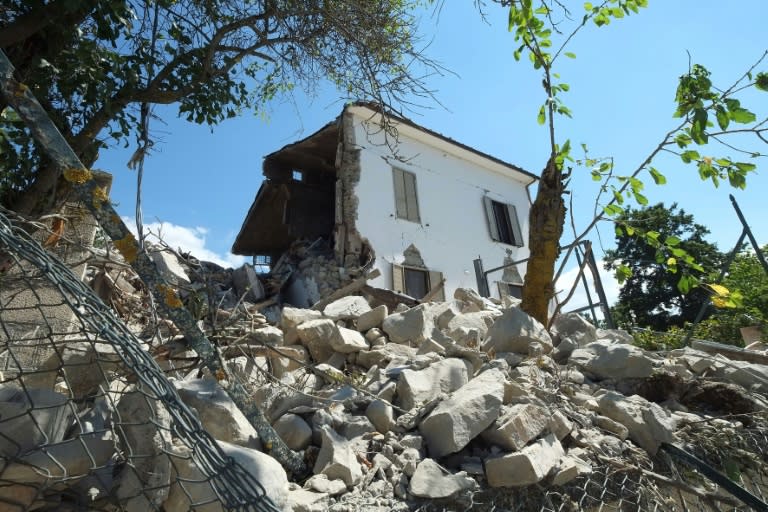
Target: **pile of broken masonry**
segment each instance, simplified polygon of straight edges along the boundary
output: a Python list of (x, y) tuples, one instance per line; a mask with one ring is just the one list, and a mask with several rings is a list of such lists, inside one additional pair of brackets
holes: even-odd
[[(587, 476), (608, 459), (637, 460), (655, 457), (662, 443), (679, 443), (686, 425), (706, 423), (734, 430), (744, 427), (744, 416), (768, 412), (768, 367), (686, 348), (656, 354), (632, 346), (632, 337), (623, 331), (597, 329), (575, 313), (557, 316), (550, 331), (519, 309), (515, 299), (489, 300), (468, 289), (457, 289), (453, 300), (392, 309), (370, 297), (351, 295), (334, 301), (320, 310), (269, 306), (264, 311), (236, 297), (232, 271), (207, 266), (205, 282), (211, 287), (211, 275), (215, 275), (213, 298), (219, 309), (203, 319), (217, 317), (222, 324), (210, 336), (217, 341), (230, 375), (246, 385), (278, 434), (291, 449), (302, 453), (312, 472), (311, 476), (286, 475), (270, 457), (249, 457), (241, 453), (263, 449), (252, 426), (213, 379), (200, 377), (204, 372), (184, 364), (195, 359), (180, 337), (149, 349), (170, 377), (184, 402), (196, 411), (204, 426), (238, 461), (250, 461), (246, 467), (267, 480), (262, 482), (275, 503), (293, 512), (413, 510), (428, 501), (448, 510), (469, 510), (474, 494), (491, 489), (519, 489), (536, 485), (557, 489)], [(188, 503), (178, 497), (161, 505), (168, 512), (184, 510)], [(187, 266), (175, 272), (194, 285), (196, 272)]]

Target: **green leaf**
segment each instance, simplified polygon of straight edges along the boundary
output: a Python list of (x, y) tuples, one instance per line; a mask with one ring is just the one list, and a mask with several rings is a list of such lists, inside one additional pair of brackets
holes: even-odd
[(632, 272), (631, 268), (626, 265), (622, 264), (616, 268), (616, 272), (615, 276), (617, 280), (621, 285), (627, 279), (632, 276)]
[(666, 184), (666, 179), (664, 175), (660, 173), (657, 169), (651, 167), (649, 170), (652, 177), (657, 185), (661, 185)]
[(669, 246), (675, 246), (680, 245), (681, 241), (678, 237), (671, 235), (666, 237), (664, 243)]
[(574, 59), (576, 58), (576, 54), (572, 52), (565, 52), (564, 55), (569, 58)]
[(585, 2), (584, 5), (584, 9), (587, 11), (592, 11), (593, 9), (593, 4), (589, 2)]
[(635, 199), (639, 204), (644, 206), (648, 204), (648, 199), (643, 195), (638, 192), (633, 192)]
[(740, 171), (744, 172), (744, 173), (753, 171), (756, 169), (756, 165), (751, 163), (745, 162), (735, 162), (734, 164)]
[(681, 293), (686, 294), (690, 291), (692, 283), (690, 275), (682, 275), (679, 280), (677, 284), (677, 288)]
[(747, 124), (756, 121), (756, 115), (748, 110), (743, 108), (739, 108), (729, 112), (730, 119), (737, 123), (743, 124)]
[(719, 127), (723, 130), (727, 130), (730, 120), (730, 118), (726, 110), (721, 106), (716, 107), (716, 116)]
[(613, 204), (609, 204), (604, 207), (603, 210), (607, 215), (612, 216), (616, 216), (620, 215), (623, 211), (623, 210), (620, 206)]
[(546, 121), (546, 119), (545, 108), (543, 104), (540, 108), (537, 118), (537, 122), (539, 125), (543, 125)]
[(693, 119), (690, 130), (690, 135), (694, 142), (700, 145), (707, 144), (708, 140), (708, 136), (705, 132), (707, 126), (708, 114), (704, 108), (695, 108)]
[(768, 91), (768, 73), (764, 72), (761, 72), (757, 74), (755, 81), (755, 87), (759, 90), (764, 91)]
[(700, 155), (697, 151), (693, 150), (687, 150), (680, 154), (680, 156), (681, 160), (685, 163), (690, 163), (695, 160), (699, 160), (700, 159)]

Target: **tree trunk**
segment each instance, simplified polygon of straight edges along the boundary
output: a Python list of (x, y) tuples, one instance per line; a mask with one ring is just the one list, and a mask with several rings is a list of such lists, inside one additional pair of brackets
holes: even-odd
[(563, 232), (566, 211), (563, 195), (564, 190), (563, 175), (552, 156), (549, 160), (541, 176), (536, 197), (530, 212), (529, 242), (530, 256), (524, 281), (522, 304), (522, 309), (544, 325), (548, 324), (548, 305), (554, 294), (554, 285), (553, 281), (555, 264), (560, 252), (559, 241)]

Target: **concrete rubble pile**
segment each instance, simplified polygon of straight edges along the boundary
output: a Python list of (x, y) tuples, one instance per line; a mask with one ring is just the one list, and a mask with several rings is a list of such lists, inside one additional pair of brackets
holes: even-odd
[[(231, 376), (247, 385), (273, 427), (291, 449), (303, 453), (313, 474), (290, 484), (283, 469), (265, 453), (255, 431), (217, 383), (187, 363), (196, 360), (179, 336), (149, 349), (168, 372), (183, 401), (195, 410), (205, 427), (229, 453), (257, 475), (276, 502), (295, 512), (411, 510), (424, 500), (443, 500), (448, 508), (482, 489), (517, 489), (533, 485), (564, 486), (590, 474), (607, 457), (654, 457), (662, 443), (676, 443), (681, 427), (710, 417), (768, 411), (768, 366), (685, 348), (658, 355), (634, 347), (625, 331), (596, 329), (576, 313), (557, 316), (550, 331), (519, 308), (515, 299), (505, 298), (503, 303), (482, 298), (474, 290), (458, 289), (452, 300), (391, 309), (369, 297), (349, 295), (318, 309), (263, 304), (265, 296), (247, 268), (228, 272), (205, 263), (198, 275), (186, 264), (169, 257), (168, 273), (175, 275), (190, 304), (196, 290), (208, 290), (206, 305), (200, 317), (218, 344)], [(55, 410), (69, 396), (89, 396), (101, 383), (83, 377), (76, 388), (61, 391), (62, 374), (53, 372), (46, 381), (26, 385), (36, 399), (45, 404), (46, 439), (62, 439), (71, 430), (73, 414), (89, 415), (97, 422), (108, 422), (114, 406), (127, 425), (151, 415), (155, 424), (167, 417), (160, 405), (144, 400), (121, 378), (109, 383), (119, 397), (108, 404), (103, 399), (87, 411)], [(144, 437), (149, 456), (138, 459), (156, 491), (142, 493), (130, 503), (138, 509), (145, 499), (169, 512), (187, 509), (189, 499), (170, 485), (175, 473), (200, 474), (190, 458), (182, 469), (151, 448), (175, 446), (169, 430), (142, 427), (119, 435)], [(127, 493), (144, 484), (140, 471), (116, 475), (110, 492)], [(92, 437), (92, 451), (107, 460), (114, 457), (115, 441)], [(39, 436), (25, 436), (21, 423), (14, 433), (30, 455), (43, 443)], [(716, 419), (728, 428), (739, 429), (739, 420)], [(98, 354), (101, 366), (114, 355)], [(13, 394), (11, 387), (2, 387), (0, 393)], [(115, 361), (114, 376), (122, 375)]]

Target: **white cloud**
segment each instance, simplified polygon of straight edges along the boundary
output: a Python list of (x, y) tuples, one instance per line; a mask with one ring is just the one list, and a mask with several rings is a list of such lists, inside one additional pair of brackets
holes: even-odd
[[(199, 260), (212, 262), (225, 267), (238, 267), (245, 262), (245, 257), (234, 255), (230, 253), (222, 254), (217, 253), (206, 247), (206, 236), (209, 232), (207, 228), (201, 226), (193, 227), (187, 227), (165, 222), (144, 223), (144, 230), (149, 241), (156, 242), (160, 239), (172, 249), (188, 252)], [(134, 220), (128, 217), (123, 217), (123, 220), (135, 235), (137, 231)]]
[[(597, 260), (598, 273), (609, 305), (614, 305), (618, 298), (620, 286), (611, 272), (604, 269), (602, 260)], [(562, 274), (555, 285), (559, 300), (564, 300), (567, 296), (574, 282), (578, 275), (578, 267), (575, 266)], [(564, 311), (571, 311), (578, 308), (590, 305), (581, 279), (573, 296), (563, 308)], [(599, 300), (595, 291), (593, 278), (589, 268), (585, 268), (585, 276), (589, 287), (589, 291), (593, 304), (596, 304)]]

